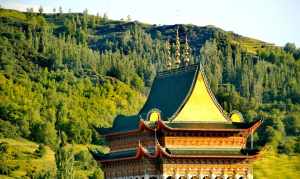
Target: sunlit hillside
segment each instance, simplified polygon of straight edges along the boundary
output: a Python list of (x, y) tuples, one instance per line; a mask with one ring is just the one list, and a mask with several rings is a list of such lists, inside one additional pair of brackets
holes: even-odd
[[(176, 32), (178, 28), (182, 53), (186, 35), (190, 49), (189, 54), (190, 63), (202, 63), (210, 86), (223, 108), (229, 113), (236, 109), (241, 112), (246, 122), (250, 122), (256, 119), (264, 119), (264, 123), (254, 136), (254, 148), (267, 147), (271, 149), (262, 155), (261, 159), (254, 164), (254, 173), (256, 178), (276, 179), (281, 178), (299, 178), (300, 130), (300, 49), (290, 42), (281, 47), (259, 40), (242, 36), (213, 26), (179, 25), (154, 25), (128, 20), (113, 20), (105, 16), (96, 16), (86, 13), (60, 13), (48, 14), (8, 10), (1, 8), (0, 13), (0, 154), (0, 176), (13, 178), (20, 177), (40, 177), (49, 178), (67, 171), (68, 176), (75, 174), (79, 178), (103, 178), (102, 172), (97, 166), (87, 149), (89, 146), (105, 149), (106, 143), (96, 129), (111, 126), (115, 117), (120, 114), (126, 115), (135, 114), (142, 107), (157, 72), (167, 69), (168, 59), (174, 64), (176, 48), (175, 43)], [(54, 158), (55, 154), (61, 158)]]

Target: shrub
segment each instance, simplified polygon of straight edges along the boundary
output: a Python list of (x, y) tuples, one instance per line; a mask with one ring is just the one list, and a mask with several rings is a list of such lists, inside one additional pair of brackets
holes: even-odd
[(46, 153), (46, 147), (42, 144), (41, 143), (38, 147), (38, 148), (35, 152), (39, 157), (43, 157)]
[(88, 152), (86, 151), (80, 151), (78, 154), (74, 155), (74, 157), (76, 161), (80, 161), (85, 162), (90, 160), (91, 159)]
[(0, 118), (0, 138), (14, 138), (18, 136), (19, 136), (17, 128), (9, 122), (7, 121), (1, 120)]
[(7, 153), (8, 149), (8, 147), (9, 147), (7, 142), (1, 142), (0, 145), (0, 154)]
[(35, 125), (33, 129), (32, 137), (33, 137), (35, 141), (43, 143), (49, 145), (53, 147), (56, 145), (57, 141), (57, 137), (55, 128), (53, 124), (49, 122), (45, 122), (47, 123), (37, 124)]
[(9, 175), (11, 171), (11, 169), (7, 166), (3, 164), (0, 163), (0, 174), (3, 175)]
[(97, 168), (97, 170), (96, 168), (94, 172), (90, 177), (89, 175), (89, 179), (100, 179), (104, 178), (103, 172), (101, 170)]
[(87, 151), (80, 151), (79, 153), (74, 156), (75, 160), (79, 162), (80, 168), (81, 168), (85, 170), (91, 167), (97, 166), (96, 165), (93, 158), (92, 158), (91, 154)]

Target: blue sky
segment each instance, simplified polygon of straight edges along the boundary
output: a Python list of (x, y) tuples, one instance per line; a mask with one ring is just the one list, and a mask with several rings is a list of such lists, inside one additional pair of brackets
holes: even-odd
[(46, 12), (52, 12), (52, 9), (61, 6), (66, 13), (70, 8), (72, 12), (82, 12), (86, 7), (91, 14), (100, 14), (107, 13), (110, 19), (120, 19), (130, 15), (131, 19), (153, 24), (177, 24), (179, 23), (201, 25), (213, 25), (228, 31), (233, 31), (241, 35), (255, 38), (278, 45), (283, 45), (287, 42), (293, 42), (300, 48), (300, 0), (0, 0), (1, 7), (11, 8), (25, 11), (27, 7), (33, 7), (36, 11), (41, 4)]

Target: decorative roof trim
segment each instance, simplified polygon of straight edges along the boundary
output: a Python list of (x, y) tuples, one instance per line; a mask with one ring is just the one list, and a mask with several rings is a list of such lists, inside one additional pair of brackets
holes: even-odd
[(199, 67), (201, 65), (197, 63), (192, 65), (186, 66), (185, 66), (177, 68), (172, 68), (174, 69), (162, 71), (157, 73), (156, 77), (158, 78), (165, 77), (170, 75), (174, 75), (176, 73), (187, 72), (185, 71), (191, 70), (195, 70), (195, 67), (197, 71)]
[(198, 128), (194, 129), (188, 128), (173, 128), (168, 126), (164, 121), (160, 120), (158, 122), (158, 129), (165, 129), (171, 131), (228, 131), (245, 132), (251, 132), (251, 128), (253, 132), (259, 127), (262, 122), (261, 120), (258, 120), (253, 123), (251, 127), (243, 129), (243, 128), (234, 129), (222, 128), (217, 129), (215, 128)]
[(120, 132), (112, 133), (105, 135), (105, 137), (109, 137), (121, 135), (128, 135), (137, 133), (145, 130), (148, 131), (154, 132), (156, 128), (156, 131), (162, 130), (171, 131), (215, 131), (226, 131), (231, 132), (229, 131), (236, 132), (246, 132), (248, 137), (252, 132), (253, 132), (262, 124), (263, 120), (259, 120), (252, 122), (252, 124), (250, 127), (246, 128), (239, 128), (235, 129), (229, 128), (218, 128), (220, 129), (212, 128), (197, 128), (193, 129), (189, 128), (173, 128), (168, 126), (163, 120), (159, 120), (155, 123), (155, 127), (153, 128), (146, 124), (144, 120), (141, 119), (139, 123), (139, 127), (137, 129), (129, 131), (124, 132)]
[(143, 157), (146, 157), (150, 159), (160, 158), (164, 157), (169, 158), (179, 158), (198, 159), (215, 159), (217, 158), (222, 159), (226, 158), (224, 159), (251, 159), (249, 160), (256, 158), (260, 154), (258, 153), (251, 155), (181, 155), (176, 155), (168, 153), (158, 142), (156, 142), (155, 149), (155, 153), (153, 154), (149, 153), (147, 149), (145, 148), (140, 144), (138, 145), (136, 155), (131, 157), (121, 158), (113, 159), (101, 160), (102, 163), (118, 161), (123, 160), (135, 160), (139, 159)]
[(112, 159), (102, 160), (100, 161), (104, 163), (107, 162), (111, 162), (123, 160), (129, 160), (138, 159), (142, 157), (143, 155), (144, 157), (144, 153), (145, 151), (141, 146), (140, 144), (137, 148), (137, 150), (136, 155), (131, 157), (122, 158)]
[(247, 135), (248, 133), (247, 137), (257, 129), (263, 122), (263, 121), (261, 118), (260, 120), (254, 121), (252, 125), (252, 126), (247, 129)]
[(133, 134), (146, 130), (150, 131), (154, 131), (154, 129), (147, 125), (144, 120), (140, 119), (139, 125), (137, 129), (132, 130), (128, 131), (123, 131), (119, 132), (111, 133), (104, 135), (105, 137), (109, 137), (121, 135), (128, 134), (126, 135), (131, 134)]

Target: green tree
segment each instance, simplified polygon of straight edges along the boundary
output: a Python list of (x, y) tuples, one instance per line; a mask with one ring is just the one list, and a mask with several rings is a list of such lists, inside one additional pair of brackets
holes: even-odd
[[(67, 148), (63, 142), (62, 138), (59, 145), (59, 146), (56, 150), (55, 154), (55, 158), (57, 171), (57, 178), (60, 179), (73, 179), (74, 177), (74, 157), (72, 148)], [(61, 136), (63, 135), (62, 133)]]
[(291, 135), (298, 136), (300, 135), (300, 120), (299, 113), (291, 113), (290, 115), (286, 116), (284, 120), (285, 124), (285, 126), (287, 134)]
[(296, 47), (294, 43), (286, 43), (284, 47), (284, 50), (289, 53), (293, 54), (296, 50)]
[(43, 8), (44, 7), (40, 6), (38, 12), (39, 10), (40, 16), (43, 12)]
[(41, 142), (45, 144), (49, 145), (53, 147), (57, 144), (57, 136), (55, 128), (53, 123), (48, 122), (47, 122), (40, 124), (36, 124), (33, 130), (32, 134), (35, 141)]
[(289, 154), (293, 154), (296, 148), (296, 142), (294, 138), (290, 137), (287, 138), (282, 142), (281, 143), (278, 147), (279, 152)]
[(62, 7), (60, 5), (59, 7), (59, 14), (62, 15), (63, 11)]

